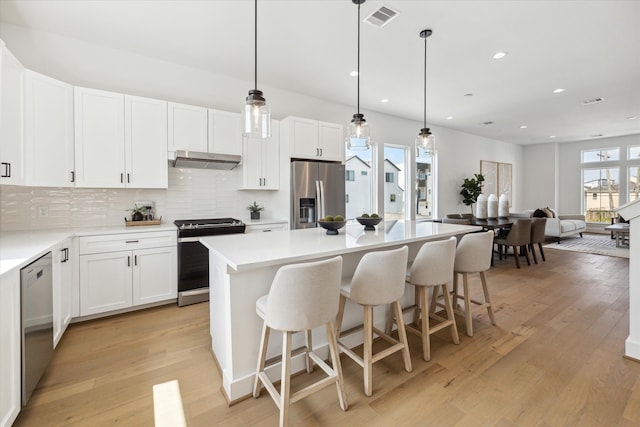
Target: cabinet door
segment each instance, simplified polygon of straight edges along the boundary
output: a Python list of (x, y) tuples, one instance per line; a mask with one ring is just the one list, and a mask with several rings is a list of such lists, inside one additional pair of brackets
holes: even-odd
[(74, 92), (76, 183), (76, 187), (105, 188), (125, 187), (124, 96), (121, 94), (84, 88), (75, 87)]
[(291, 117), (287, 119), (287, 132), (289, 132), (288, 136), (291, 146), (291, 157), (301, 158), (316, 159), (319, 157), (318, 141), (318, 121), (295, 117)]
[(208, 114), (206, 108), (169, 102), (168, 107), (168, 151), (183, 150), (189, 150), (199, 152), (208, 152), (208, 135), (207, 128)]
[(243, 173), (243, 189), (262, 189), (263, 177), (263, 169), (262, 146), (268, 142), (262, 139), (254, 139), (245, 137), (243, 143), (242, 167)]
[(20, 271), (15, 269), (0, 276), (0, 396), (0, 426), (11, 426), (17, 417), (21, 407), (21, 336), (20, 301)]
[(318, 122), (319, 136), (319, 147), (322, 160), (327, 160), (344, 162), (345, 153), (344, 146), (343, 128), (341, 125), (324, 122)]
[(24, 69), (22, 65), (0, 41), (0, 156), (0, 184), (20, 185), (24, 183), (23, 124), (23, 89)]
[(280, 130), (278, 121), (272, 120), (272, 134), (270, 138), (262, 144), (263, 177), (264, 177), (262, 189), (273, 190), (278, 190), (280, 181), (280, 153), (279, 134)]
[(164, 101), (125, 95), (125, 116), (126, 188), (168, 188), (167, 125), (167, 103)]
[(36, 186), (74, 187), (74, 146), (73, 123), (73, 86), (32, 71), (25, 70), (25, 181), (27, 185)]
[(85, 316), (130, 307), (132, 303), (132, 267), (133, 263), (131, 251), (116, 252), (87, 255), (80, 256), (80, 315)]
[(138, 250), (133, 251), (133, 306), (138, 305), (167, 300), (177, 298), (177, 246)]
[(209, 133), (208, 152), (223, 154), (242, 155), (241, 117), (240, 113), (236, 113), (210, 109), (208, 111), (209, 124), (208, 129)]
[(52, 251), (53, 264), (52, 268), (53, 286), (53, 318), (54, 340), (54, 346), (55, 348), (70, 322), (72, 315), (72, 297), (73, 275), (72, 239), (68, 238), (61, 244), (56, 246)]

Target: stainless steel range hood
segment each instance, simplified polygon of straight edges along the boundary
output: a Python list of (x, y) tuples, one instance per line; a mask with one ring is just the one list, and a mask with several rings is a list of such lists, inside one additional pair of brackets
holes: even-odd
[(220, 154), (197, 152), (181, 150), (177, 150), (175, 160), (173, 164), (174, 167), (196, 168), (203, 169), (232, 170), (239, 164), (242, 156), (225, 154)]

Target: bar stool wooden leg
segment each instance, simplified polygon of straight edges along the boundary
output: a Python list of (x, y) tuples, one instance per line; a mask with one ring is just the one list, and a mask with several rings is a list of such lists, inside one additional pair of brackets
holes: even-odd
[(254, 381), (253, 394), (254, 399), (260, 396), (261, 389), (261, 385), (259, 377), (260, 372), (264, 371), (268, 343), (270, 332), (270, 328), (266, 324), (264, 321), (262, 330), (260, 346), (260, 352)]
[(335, 322), (335, 335), (337, 340), (340, 336), (340, 332), (343, 318), (346, 301), (346, 297), (342, 295), (340, 295), (338, 314), (337, 314)]
[(496, 324), (493, 311), (491, 302), (486, 281), (485, 273), (483, 270), (480, 274), (483, 290), (484, 294), (485, 302), (487, 305), (487, 309), (490, 320), (493, 326)]
[(312, 330), (310, 329), (305, 332), (306, 344), (305, 361), (306, 365), (307, 373), (312, 373), (313, 371), (313, 362), (310, 357), (310, 353), (313, 349), (312, 344)]
[[(402, 313), (402, 308), (399, 301), (395, 301), (394, 303), (396, 315), (396, 319), (400, 319), (397, 323), (399, 340), (403, 345), (402, 351), (404, 362), (406, 372), (411, 372), (412, 368), (410, 355), (408, 341)], [(425, 316), (424, 312), (422, 315)]]
[(463, 289), (464, 293), (465, 313), (466, 331), (468, 336), (473, 336), (472, 315), (471, 301), (470, 296), (468, 284), (468, 273), (463, 273)]
[[(452, 302), (446, 284), (441, 285), (444, 298), (446, 313), (447, 311), (447, 318), (452, 321), (452, 325), (450, 326), (451, 330), (452, 337), (454, 344), (459, 344), (459, 337), (455, 320), (455, 316), (453, 310)], [(434, 289), (434, 294), (437, 294), (437, 286)]]
[(415, 286), (418, 290), (419, 298), (419, 306), (421, 310), (421, 322), (422, 342), (423, 358), (426, 362), (430, 360), (430, 342), (429, 319), (429, 309), (428, 305), (426, 287), (422, 286)]
[(290, 399), (290, 375), (291, 353), (291, 340), (292, 332), (286, 330), (283, 334), (282, 363), (281, 378), (280, 405), (280, 427), (288, 426)]
[(348, 403), (344, 386), (343, 377), (339, 355), (339, 351), (337, 343), (337, 339), (334, 333), (334, 326), (330, 322), (326, 324), (327, 339), (329, 344), (329, 348), (332, 366), (338, 377), (336, 384), (341, 409), (345, 411), (348, 410)]
[[(370, 396), (372, 395), (372, 353), (373, 327), (373, 307), (368, 305), (363, 306), (364, 316), (364, 342), (363, 346), (364, 382), (365, 395)], [(400, 330), (399, 326), (402, 322), (398, 322), (398, 327)]]

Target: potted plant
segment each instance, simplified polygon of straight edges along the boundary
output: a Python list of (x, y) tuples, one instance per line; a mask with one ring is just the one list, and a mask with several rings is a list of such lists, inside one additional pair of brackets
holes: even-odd
[(246, 208), (250, 211), (250, 216), (251, 220), (259, 220), (260, 218), (260, 211), (264, 209), (265, 208), (258, 205), (257, 204), (255, 200), (253, 203)]
[(127, 210), (132, 213), (131, 214), (131, 220), (134, 221), (140, 221), (144, 220), (144, 217), (146, 213), (147, 208), (145, 207), (140, 207), (136, 206), (132, 209)]
[(468, 206), (471, 206), (471, 210), (473, 214), (473, 205), (477, 200), (478, 196), (481, 194), (482, 190), (483, 183), (485, 179), (482, 174), (474, 174), (474, 178), (465, 178), (463, 184), (461, 185), (462, 189), (460, 193), (463, 197), (463, 203)]

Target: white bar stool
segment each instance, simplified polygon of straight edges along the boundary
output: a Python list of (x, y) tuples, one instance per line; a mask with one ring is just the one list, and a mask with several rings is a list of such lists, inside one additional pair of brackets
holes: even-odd
[[(341, 290), (340, 304), (336, 324), (336, 334), (339, 348), (348, 356), (364, 368), (364, 391), (367, 396), (372, 396), (372, 364), (398, 351), (402, 351), (406, 371), (411, 372), (412, 368), (404, 323), (402, 319), (402, 309), (399, 301), (404, 293), (408, 252), (407, 246), (394, 250), (366, 253), (360, 261), (351, 279), (343, 282)], [(373, 326), (373, 306), (392, 304), (395, 312), (398, 328), (399, 341)], [(364, 307), (364, 324), (350, 329), (341, 333), (341, 325), (347, 298)], [(339, 341), (340, 338), (351, 334), (364, 328), (363, 358), (359, 357), (356, 353)], [(373, 332), (381, 338), (392, 345), (374, 355), (372, 352)]]
[[(280, 410), (280, 426), (288, 426), (289, 406), (314, 392), (336, 382), (340, 407), (344, 410), (349, 409), (344, 387), (338, 349), (333, 322), (337, 313), (342, 270), (342, 257), (338, 257), (323, 261), (283, 266), (277, 271), (268, 294), (258, 299), (256, 303), (256, 312), (264, 320), (258, 361), (252, 396), (259, 398), (262, 382)], [(290, 392), (290, 367), (292, 352), (291, 346), (292, 334), (298, 331), (306, 331), (307, 344), (305, 350), (308, 373), (312, 371), (311, 358), (328, 376), (292, 394)], [(280, 394), (265, 373), (265, 365), (271, 365), (280, 361), (266, 362), (267, 347), (271, 328), (282, 331), (283, 337), (281, 381)], [(333, 368), (328, 366), (313, 350), (311, 344), (311, 329), (325, 324), (331, 360)]]
[[(485, 276), (485, 271), (490, 270), (494, 236), (493, 231), (487, 231), (485, 232), (465, 234), (460, 241), (456, 250), (456, 255), (454, 269), (453, 294), (456, 304), (459, 298), (464, 300), (464, 310), (458, 307), (456, 308), (455, 312), (465, 317), (466, 327), (466, 332), (468, 336), (473, 336), (472, 313), (486, 308), (492, 325), (496, 325)], [(471, 299), (468, 286), (468, 273), (479, 273), (481, 280), (484, 296), (484, 301), (480, 301)], [(458, 274), (462, 274), (463, 278), (463, 295), (458, 295)], [(472, 304), (476, 306), (472, 309)]]
[[(430, 242), (423, 244), (412, 264), (406, 281), (415, 286), (415, 304), (405, 308), (404, 312), (414, 310), (414, 322), (405, 326), (407, 330), (421, 337), (423, 350), (423, 360), (430, 361), (430, 335), (449, 326), (454, 344), (459, 344), (459, 337), (457, 329), (451, 299), (446, 285), (452, 280), (456, 255), (456, 237), (452, 237), (446, 240)], [(435, 313), (435, 303), (429, 313), (428, 292), (429, 287), (433, 288), (432, 301), (436, 301), (438, 294), (438, 288), (441, 288), (444, 299), (444, 307), (447, 315), (446, 319)], [(437, 325), (430, 327), (429, 318), (439, 321)], [(422, 319), (418, 330), (418, 318)]]

